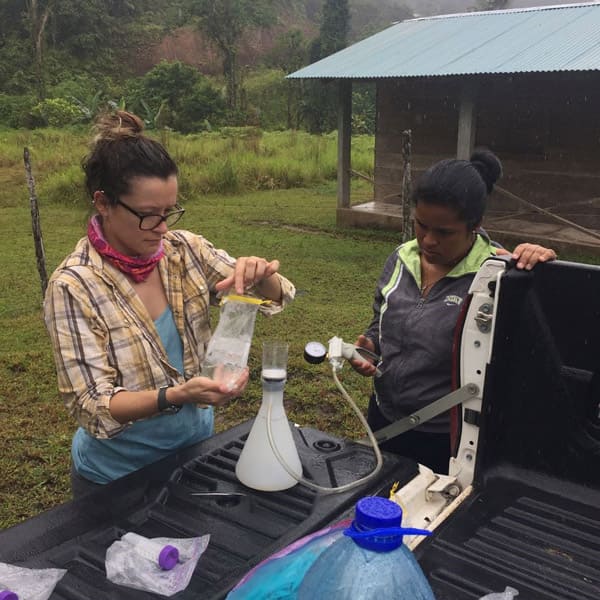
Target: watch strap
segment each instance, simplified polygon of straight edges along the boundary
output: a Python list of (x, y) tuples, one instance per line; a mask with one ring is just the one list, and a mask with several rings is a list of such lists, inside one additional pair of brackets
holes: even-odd
[(168, 402), (166, 395), (167, 389), (172, 386), (164, 386), (159, 388), (157, 400), (157, 405), (159, 412), (163, 413), (167, 412), (170, 413), (174, 413), (178, 412), (182, 407)]

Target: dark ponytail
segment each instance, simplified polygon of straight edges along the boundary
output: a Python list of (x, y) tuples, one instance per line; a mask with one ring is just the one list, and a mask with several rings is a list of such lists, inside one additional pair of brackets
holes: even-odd
[(413, 203), (424, 202), (446, 206), (456, 211), (459, 217), (471, 229), (479, 225), (485, 212), (487, 198), (502, 173), (502, 165), (497, 156), (489, 150), (476, 150), (469, 161), (456, 159), (446, 159), (435, 164), (422, 174), (413, 193)]
[(500, 161), (496, 155), (488, 150), (478, 150), (473, 153), (470, 159), (470, 162), (480, 175), (486, 185), (488, 195), (492, 192), (494, 185), (502, 175), (502, 166)]

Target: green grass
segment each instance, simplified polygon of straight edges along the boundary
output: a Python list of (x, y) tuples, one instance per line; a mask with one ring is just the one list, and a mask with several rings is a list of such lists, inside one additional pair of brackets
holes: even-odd
[[(281, 270), (298, 286), (297, 300), (280, 316), (258, 319), (250, 361), (252, 381), (243, 397), (216, 412), (218, 431), (255, 416), (260, 402), (259, 349), (263, 338), (277, 338), (290, 341), (289, 380), (285, 392), (287, 413), (296, 422), (342, 435), (361, 435), (360, 427), (350, 409), (346, 409), (325, 365), (310, 366), (302, 359), (304, 343), (315, 338), (325, 343), (334, 334), (353, 341), (370, 318), (370, 306), (376, 275), (396, 239), (394, 233), (341, 230), (335, 226), (335, 138), (294, 133), (275, 133), (253, 140), (228, 138), (214, 134), (189, 139), (172, 135), (167, 142), (179, 161), (186, 211), (182, 227), (199, 232), (234, 255), (260, 255), (281, 260)], [(0, 217), (4, 234), (0, 239), (0, 432), (4, 450), (0, 459), (0, 528), (5, 528), (69, 499), (69, 445), (75, 426), (58, 397), (52, 354), (41, 314), (41, 288), (36, 266), (29, 205), (22, 160), (23, 146), (29, 147), (39, 199), (47, 267), (49, 275), (84, 233), (89, 206), (84, 197), (79, 163), (85, 151), (85, 133), (1, 131), (0, 135)], [(341, 379), (362, 407), (366, 406), (370, 382), (346, 368)], [(369, 188), (357, 183), (356, 198), (369, 197)], [(234, 194), (205, 194), (212, 189), (238, 191)], [(370, 152), (368, 139), (364, 140), (365, 155)], [(293, 188), (299, 184), (312, 186), (308, 188)], [(229, 170), (221, 168), (229, 160)]]
[[(394, 243), (392, 235), (338, 230), (335, 226), (335, 195), (317, 190), (283, 190), (224, 197), (207, 197), (188, 204), (183, 227), (199, 232), (234, 255), (253, 254), (279, 258), (282, 272), (298, 286), (297, 300), (280, 316), (258, 319), (250, 361), (252, 381), (243, 397), (217, 411), (217, 429), (224, 429), (256, 415), (260, 401), (260, 341), (266, 337), (290, 341), (289, 377), (285, 397), (289, 417), (297, 422), (341, 435), (360, 436), (360, 428), (350, 409), (346, 409), (325, 365), (311, 366), (302, 359), (303, 345), (314, 338), (324, 343), (335, 334), (352, 342), (370, 320), (370, 305), (377, 271)], [(0, 434), (5, 442), (0, 467), (3, 474), (0, 491), (4, 501), (0, 509), (0, 527), (6, 527), (68, 498), (69, 444), (75, 427), (58, 397), (51, 351), (41, 317), (41, 295), (29, 222), (28, 206), (16, 206), (0, 210), (7, 231), (14, 232), (0, 239), (3, 287), (0, 309)], [(48, 268), (52, 270), (82, 234), (86, 209), (55, 205), (41, 209)], [(364, 409), (370, 383), (348, 368), (342, 374), (343, 381)]]
[[(399, 240), (394, 232), (342, 229), (335, 225), (335, 139), (330, 136), (311, 137), (295, 131), (256, 136), (227, 137), (216, 133), (190, 137), (172, 135), (167, 142), (181, 165), (181, 181), (187, 212), (180, 226), (200, 233), (233, 255), (260, 255), (281, 260), (281, 270), (298, 288), (297, 300), (283, 313), (270, 319), (258, 318), (250, 361), (251, 381), (243, 397), (216, 411), (218, 431), (255, 416), (260, 402), (260, 342), (266, 338), (278, 338), (290, 342), (289, 377), (285, 392), (285, 405), (291, 420), (342, 436), (362, 436), (359, 423), (334, 386), (328, 365), (308, 365), (301, 356), (307, 340), (326, 342), (334, 334), (352, 342), (370, 321), (372, 294), (383, 262)], [(48, 274), (84, 234), (89, 205), (84, 199), (79, 163), (85, 151), (85, 134), (51, 131), (24, 132), (2, 131), (0, 135), (0, 221), (3, 226), (0, 241), (0, 433), (4, 448), (0, 460), (0, 528), (5, 528), (69, 499), (69, 447), (75, 426), (58, 397), (52, 354), (42, 319), (40, 284), (36, 266), (28, 199), (22, 163), (23, 145), (30, 148), (38, 190)], [(365, 409), (371, 384), (346, 366), (340, 377), (358, 404)], [(372, 138), (356, 138), (354, 169), (372, 173)], [(353, 201), (370, 198), (370, 188), (359, 181), (353, 187)], [(588, 257), (577, 257), (582, 262), (595, 262)], [(226, 196), (224, 190), (237, 191)]]

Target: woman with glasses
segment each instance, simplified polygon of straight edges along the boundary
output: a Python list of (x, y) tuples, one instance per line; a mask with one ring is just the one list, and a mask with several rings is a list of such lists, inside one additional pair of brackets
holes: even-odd
[(49, 283), (43, 309), (54, 352), (60, 393), (79, 426), (73, 438), (71, 479), (73, 495), (78, 496), (100, 484), (104, 484), (213, 434), (213, 408), (241, 394), (248, 381), (247, 369), (232, 388), (201, 375), (201, 363), (210, 337), (209, 308), (225, 290), (247, 293), (273, 301), (259, 309), (266, 314), (278, 313), (295, 295), (294, 285), (278, 273), (279, 261), (252, 256), (234, 258), (199, 235), (183, 230), (169, 230), (185, 214), (178, 202), (177, 167), (163, 145), (144, 135), (142, 120), (130, 113), (120, 111), (100, 118), (96, 125), (97, 134), (83, 163), (86, 187), (95, 208), (86, 235), (56, 270)]

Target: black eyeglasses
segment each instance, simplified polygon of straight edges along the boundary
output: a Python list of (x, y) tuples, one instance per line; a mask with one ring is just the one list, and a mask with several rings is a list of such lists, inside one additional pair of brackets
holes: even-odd
[(170, 227), (178, 222), (185, 212), (185, 209), (178, 204), (174, 204), (176, 209), (164, 215), (156, 214), (149, 214), (139, 213), (117, 198), (115, 202), (130, 212), (135, 215), (140, 219), (139, 224), (139, 229), (144, 230), (150, 230), (154, 229), (164, 222)]

